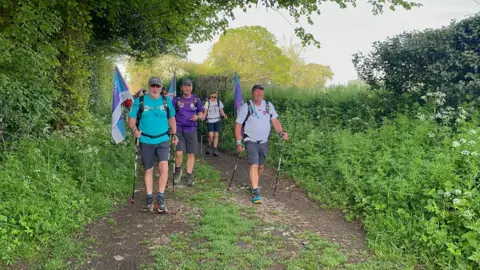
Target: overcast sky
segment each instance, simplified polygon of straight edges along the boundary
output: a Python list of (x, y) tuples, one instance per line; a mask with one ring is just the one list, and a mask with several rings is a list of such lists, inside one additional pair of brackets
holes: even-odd
[[(376, 16), (372, 15), (371, 9), (366, 0), (358, 0), (358, 6), (354, 8), (340, 9), (336, 4), (326, 3), (321, 6), (322, 15), (313, 17), (314, 25), (302, 24), (308, 32), (312, 33), (321, 43), (321, 49), (308, 48), (304, 56), (306, 62), (329, 65), (334, 73), (334, 79), (329, 83), (340, 84), (358, 78), (351, 61), (353, 54), (358, 51), (368, 52), (372, 42), (407, 31), (441, 27), (449, 24), (452, 19), (461, 20), (472, 14), (480, 12), (480, 4), (470, 0), (416, 0), (424, 6), (408, 11), (400, 9), (394, 12), (388, 10), (384, 14)], [(235, 20), (230, 24), (230, 28), (253, 25), (259, 25), (266, 28), (275, 35), (280, 44), (294, 36), (295, 24), (286, 11), (278, 12), (260, 8), (248, 10), (247, 14), (239, 10), (235, 11)], [(188, 59), (197, 62), (201, 62), (206, 58), (211, 46), (219, 39), (217, 37), (210, 42), (191, 45), (191, 51), (188, 55)]]

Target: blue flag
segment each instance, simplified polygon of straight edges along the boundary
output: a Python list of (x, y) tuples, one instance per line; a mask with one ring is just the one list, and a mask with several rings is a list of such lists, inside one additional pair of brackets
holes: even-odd
[(240, 107), (244, 102), (243, 97), (241, 91), (240, 84), (239, 80), (238, 73), (235, 73), (235, 80), (234, 99), (234, 110), (236, 114), (237, 112)]
[(125, 140), (126, 135), (125, 134), (125, 129), (122, 118), (122, 110), (121, 106), (124, 101), (128, 99), (133, 99), (128, 89), (128, 87), (123, 78), (118, 68), (119, 67), (115, 67), (113, 83), (113, 92), (112, 115), (112, 134), (113, 138), (117, 144)]
[(174, 72), (174, 75), (171, 83), (169, 89), (167, 96), (169, 96), (173, 101), (173, 99), (176, 95), (176, 72)]

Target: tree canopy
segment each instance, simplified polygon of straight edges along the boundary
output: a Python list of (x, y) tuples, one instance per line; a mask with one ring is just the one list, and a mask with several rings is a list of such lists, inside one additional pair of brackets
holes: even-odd
[[(137, 58), (144, 58), (169, 53), (185, 55), (190, 43), (208, 40), (228, 28), (229, 20), (234, 18), (234, 10), (239, 7), (245, 11), (251, 7), (263, 7), (274, 10), (286, 10), (298, 22), (302, 18), (313, 24), (312, 16), (320, 13), (321, 4), (327, 1), (337, 3), (340, 8), (355, 6), (356, 0), (292, 0), (284, 1), (262, 0), (242, 0), (236, 1), (214, 0), (121, 0), (117, 1), (105, 0), (0, 0), (0, 130), (13, 137), (48, 133), (52, 126), (57, 128), (68, 125), (81, 126), (90, 116), (90, 103), (92, 95), (101, 97), (95, 91), (111, 91), (111, 89), (100, 90), (98, 77), (99, 65), (106, 66), (104, 60), (112, 60), (111, 55), (128, 55)], [(368, 0), (375, 15), (384, 9), (400, 7), (410, 9), (418, 4), (403, 0)], [(318, 41), (301, 27), (296, 27), (295, 32), (305, 45), (319, 45)]]

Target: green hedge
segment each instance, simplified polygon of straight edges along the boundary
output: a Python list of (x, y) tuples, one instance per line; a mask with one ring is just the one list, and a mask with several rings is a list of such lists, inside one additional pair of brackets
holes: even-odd
[[(479, 266), (480, 260), (480, 222), (476, 220), (480, 214), (480, 198), (476, 187), (479, 183), (480, 167), (480, 130), (475, 123), (457, 124), (455, 134), (450, 127), (425, 120), (399, 115), (390, 118), (380, 117), (381, 123), (376, 120), (375, 98), (356, 90), (331, 91), (323, 94), (309, 95), (287, 90), (267, 89), (266, 96), (279, 109), (280, 119), (291, 138), (285, 145), (283, 171), (303, 188), (309, 196), (325, 206), (345, 208), (348, 218), (360, 218), (363, 222), (370, 248), (379, 256), (401, 261), (407, 258), (430, 267), (440, 267), (444, 269), (471, 269)], [(224, 124), (222, 145), (233, 150), (234, 144), (232, 118)], [(280, 144), (278, 137), (272, 134), (271, 148), (267, 162), (271, 165), (277, 164)], [(227, 103), (231, 107), (231, 99)]]

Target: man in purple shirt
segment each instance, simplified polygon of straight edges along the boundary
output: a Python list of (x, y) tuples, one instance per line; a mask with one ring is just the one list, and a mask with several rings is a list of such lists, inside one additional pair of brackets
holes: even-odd
[(197, 135), (197, 119), (203, 119), (203, 109), (201, 99), (192, 94), (192, 81), (189, 79), (184, 79), (182, 82), (181, 90), (183, 94), (173, 99), (173, 103), (176, 113), (177, 134), (179, 142), (176, 147), (175, 164), (174, 180), (176, 184), (180, 184), (182, 173), (182, 162), (183, 152), (187, 152), (187, 170), (186, 185), (193, 187), (194, 185), (193, 171), (195, 159), (195, 154), (198, 150)]

